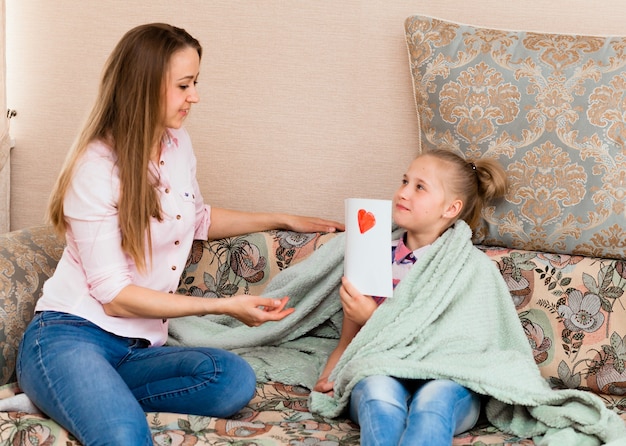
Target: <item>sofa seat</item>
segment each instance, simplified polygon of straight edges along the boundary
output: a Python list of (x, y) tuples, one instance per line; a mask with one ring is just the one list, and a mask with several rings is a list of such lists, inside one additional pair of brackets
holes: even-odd
[[(497, 264), (507, 283), (540, 371), (553, 388), (574, 388), (594, 393), (626, 422), (626, 374), (623, 369), (625, 356), (623, 328), (626, 324), (626, 306), (620, 300), (626, 281), (622, 276), (624, 262), (619, 260), (563, 255), (486, 246), (479, 247)], [(236, 416), (230, 420), (165, 413), (147, 413), (147, 420), (154, 434), (154, 445), (222, 445), (243, 444), (272, 445), (359, 445), (359, 428), (347, 419), (325, 419), (311, 413), (307, 409), (309, 389), (275, 382), (258, 382), (256, 397)], [(334, 234), (299, 234), (283, 231), (268, 231), (209, 242), (195, 242), (179, 286), (179, 293), (216, 298), (225, 297), (223, 292), (260, 294), (271, 278), (281, 270), (301, 261), (331, 238)], [(21, 392), (14, 380), (15, 356), (20, 334), (32, 317), (32, 312), (44, 281), (53, 271), (62, 251), (63, 244), (46, 225), (0, 235), (0, 288), (4, 311), (0, 316), (0, 368), (4, 376), (0, 390), (0, 400)], [(0, 443), (14, 445), (76, 446), (80, 444), (53, 421), (44, 416), (11, 412), (0, 412)], [(533, 441), (505, 434), (482, 419), (476, 428), (455, 438), (453, 445), (534, 445)], [(602, 319), (602, 323), (578, 326), (583, 317)], [(570, 298), (577, 295), (576, 290), (583, 290), (579, 300)]]
[[(153, 433), (154, 445), (183, 446), (213, 446), (238, 444), (272, 446), (276, 445), (327, 446), (348, 446), (361, 444), (358, 426), (346, 419), (325, 419), (309, 413), (307, 406), (309, 389), (296, 386), (287, 386), (280, 383), (258, 383), (256, 397), (232, 420), (167, 413), (146, 413), (147, 419)], [(80, 446), (79, 442), (55, 422), (44, 416), (11, 412), (0, 412), (0, 441), (4, 444), (25, 446), (46, 445)], [(520, 438), (502, 433), (482, 419), (474, 429), (455, 438), (452, 446), (473, 445), (530, 446), (535, 444), (532, 440)], [(9, 384), (0, 389), (0, 396), (4, 398), (20, 391), (15, 384)], [(622, 417), (626, 421), (626, 416), (622, 412)]]

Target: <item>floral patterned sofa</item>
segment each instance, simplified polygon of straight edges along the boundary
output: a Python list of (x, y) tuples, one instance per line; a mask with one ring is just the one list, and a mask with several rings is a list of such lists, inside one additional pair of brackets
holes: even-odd
[[(554, 387), (583, 389), (598, 394), (605, 404), (626, 419), (626, 372), (623, 367), (626, 356), (626, 309), (622, 297), (626, 284), (626, 261), (492, 247), (480, 246), (498, 266), (507, 283), (542, 374)], [(259, 382), (255, 398), (234, 418), (229, 420), (164, 413), (148, 413), (147, 418), (153, 432), (155, 445), (219, 445), (236, 444), (279, 445), (359, 445), (359, 428), (346, 419), (329, 420), (318, 417), (307, 410), (308, 388), (272, 382)], [(213, 298), (221, 298), (240, 293), (260, 293), (274, 274), (300, 261), (331, 238), (334, 234), (299, 234), (282, 231), (270, 231), (210, 242), (196, 241), (181, 280), (179, 292)], [(45, 280), (53, 271), (64, 246), (47, 225), (20, 230), (0, 236), (0, 294), (3, 299), (3, 311), (0, 318), (2, 355), (0, 399), (19, 393), (14, 373), (16, 351), (21, 333), (32, 316), (33, 308)], [(79, 445), (77, 441), (53, 421), (41, 415), (6, 412), (0, 414), (0, 443), (14, 445)], [(517, 438), (500, 432), (482, 421), (476, 429), (455, 438), (454, 445), (533, 445), (531, 440)]]
[[(625, 131), (626, 38), (543, 34), (487, 29), (415, 15), (405, 21), (406, 40), (422, 146), (439, 146), (473, 157), (489, 156), (498, 158), (506, 168), (512, 181), (506, 199), (485, 210), (483, 227), (476, 233), (476, 244), (497, 264), (507, 284), (541, 373), (554, 388), (576, 388), (594, 393), (626, 421), (626, 225), (626, 166)], [(359, 428), (345, 419), (331, 420), (318, 417), (307, 411), (307, 388), (274, 382), (259, 382), (255, 398), (234, 418), (229, 420), (161, 413), (146, 414), (157, 445), (283, 444), (298, 445), (359, 445)], [(195, 242), (180, 283), (179, 293), (219, 298), (238, 293), (259, 294), (277, 272), (300, 261), (335, 235), (272, 231), (210, 242)], [(64, 245), (45, 225), (0, 235), (0, 296), (3, 302), (0, 317), (0, 399), (18, 393), (14, 375), (16, 350), (44, 281), (54, 270)], [(0, 443), (15, 445), (78, 445), (66, 431), (44, 416), (6, 412), (0, 414)], [(533, 445), (531, 440), (512, 437), (481, 421), (475, 429), (454, 439), (454, 445)]]

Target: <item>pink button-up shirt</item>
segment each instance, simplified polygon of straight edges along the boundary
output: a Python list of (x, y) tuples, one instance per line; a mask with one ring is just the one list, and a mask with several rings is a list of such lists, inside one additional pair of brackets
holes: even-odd
[(167, 320), (155, 319), (110, 317), (104, 312), (103, 305), (113, 300), (123, 288), (131, 284), (171, 293), (175, 292), (194, 239), (206, 239), (210, 221), (210, 207), (204, 204), (196, 178), (196, 160), (188, 133), (183, 129), (169, 129), (167, 141), (163, 143), (159, 166), (153, 166), (160, 180), (159, 193), (164, 221), (152, 220), (151, 225), (152, 247), (152, 262), (147, 254), (147, 270), (143, 273), (138, 272), (132, 259), (122, 250), (117, 207), (120, 181), (114, 155), (106, 144), (100, 141), (91, 143), (78, 165), (64, 201), (64, 210), (68, 227), (66, 237), (67, 244), (54, 275), (44, 284), (42, 297), (36, 305), (36, 311), (52, 310), (69, 313), (85, 318), (107, 331), (121, 336), (146, 339), (156, 346), (164, 344), (167, 339), (168, 325)]

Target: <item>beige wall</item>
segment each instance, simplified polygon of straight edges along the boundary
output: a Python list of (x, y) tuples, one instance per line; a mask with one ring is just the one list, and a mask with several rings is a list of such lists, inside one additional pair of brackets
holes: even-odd
[(4, 27), (5, 19), (5, 0), (0, 0), (0, 24), (1, 28), (0, 35), (0, 133), (0, 233), (7, 232), (10, 228), (10, 159), (10, 140), (9, 121), (6, 117), (5, 113), (7, 109), (6, 102), (6, 84), (5, 80), (6, 70), (5, 68), (6, 64), (4, 39), (5, 39)]
[(247, 210), (285, 211), (343, 219), (343, 198), (350, 197), (390, 198), (407, 164), (418, 149), (418, 138), (403, 30), (403, 19), (416, 12), (463, 22), (514, 29), (595, 34), (626, 34), (626, 3), (622, 0), (520, 0), (513, 2), (498, 0), (439, 0), (408, 2), (404, 0), (319, 0), (313, 1), (247, 0), (205, 0), (128, 2), (120, 0), (6, 0), (7, 23), (7, 64), (8, 106), (19, 111), (10, 128), (17, 144), (12, 157), (12, 230), (43, 222), (45, 202), (66, 152), (96, 92), (100, 71), (107, 55), (124, 32), (139, 23), (162, 20), (183, 27), (199, 38), (205, 48), (200, 81), (202, 100), (194, 109), (187, 123), (199, 160), (199, 179), (207, 203)]

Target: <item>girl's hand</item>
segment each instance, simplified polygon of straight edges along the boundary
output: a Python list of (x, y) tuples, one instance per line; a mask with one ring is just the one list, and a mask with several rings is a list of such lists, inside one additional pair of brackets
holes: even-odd
[(315, 391), (322, 393), (328, 394), (329, 396), (333, 396), (334, 394), (334, 389), (333, 382), (328, 381), (327, 377), (320, 377), (320, 378), (315, 385), (313, 389)]
[(289, 299), (287, 296), (280, 299), (273, 299), (250, 295), (239, 295), (226, 300), (228, 307), (225, 313), (239, 320), (249, 326), (258, 326), (268, 321), (277, 321), (282, 319), (295, 311), (295, 308), (284, 309)]
[(286, 219), (285, 224), (286, 228), (292, 231), (304, 233), (317, 232), (328, 232), (345, 231), (345, 225), (335, 221), (318, 218), (293, 215), (286, 215), (285, 218)]
[(371, 296), (363, 295), (343, 276), (340, 291), (340, 295), (344, 313), (344, 316), (360, 326), (362, 326), (367, 322), (378, 306), (376, 302)]

